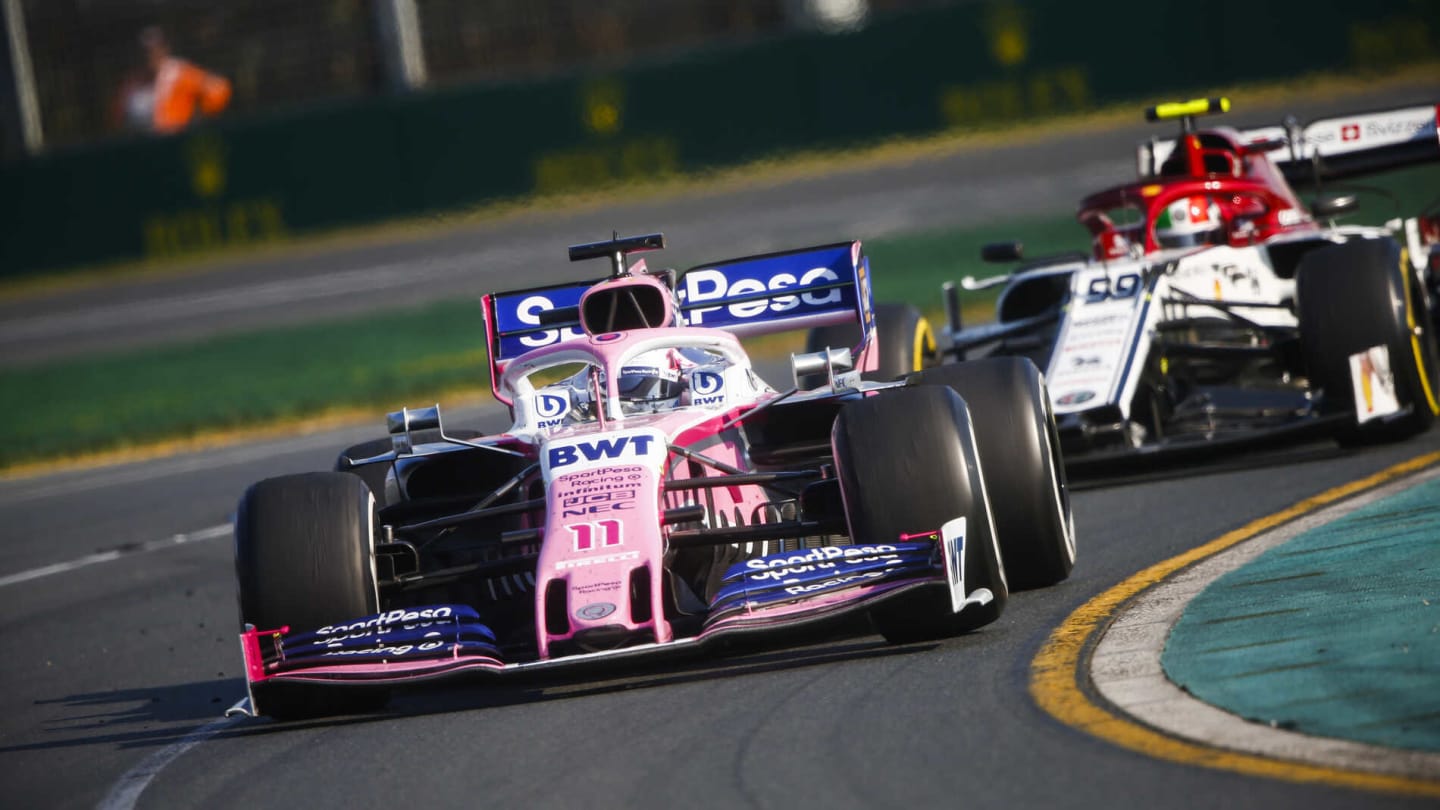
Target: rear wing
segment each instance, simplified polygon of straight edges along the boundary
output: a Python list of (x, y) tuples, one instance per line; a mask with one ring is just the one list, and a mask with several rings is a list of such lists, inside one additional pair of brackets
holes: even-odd
[(867, 339), (874, 319), (868, 260), (861, 251), (861, 243), (857, 241), (740, 258), (694, 267), (684, 272), (677, 285), (681, 316), (688, 326), (724, 329), (741, 336), (764, 334), (844, 323), (858, 323)]
[[(1292, 120), (1280, 125), (1245, 130), (1240, 133), (1243, 142), (1255, 150), (1272, 149), (1272, 158), (1289, 182), (1301, 182), (1336, 179), (1374, 173), (1421, 163), (1440, 160), (1440, 136), (1437, 132), (1437, 123), (1440, 119), (1440, 103), (1385, 110), (1356, 113), (1316, 120), (1302, 126)], [(1154, 177), (1176, 146), (1176, 140), (1154, 139), (1139, 146), (1136, 154), (1140, 178)]]
[(481, 298), (492, 370), (497, 376), (505, 363), (533, 349), (585, 336), (580, 328), (579, 307), (581, 296), (604, 278), (590, 281), (565, 283), (529, 289), (485, 295)]
[[(690, 268), (673, 286), (678, 300), (679, 325), (723, 329), (743, 337), (843, 323), (859, 323), (863, 335), (857, 348), (857, 365), (866, 362), (875, 320), (868, 261), (855, 241), (729, 260)], [(593, 286), (610, 279), (598, 279), (481, 296), (493, 389), (508, 362), (533, 349), (583, 337), (579, 315), (580, 298)], [(628, 270), (644, 274), (644, 265), (641, 261)]]

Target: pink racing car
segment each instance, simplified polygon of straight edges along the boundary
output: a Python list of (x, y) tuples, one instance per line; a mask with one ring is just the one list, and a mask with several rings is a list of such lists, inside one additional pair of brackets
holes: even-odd
[[(622, 657), (704, 648), (721, 638), (864, 619), (892, 643), (937, 639), (972, 630), (998, 618), (1012, 588), (1050, 585), (1067, 577), (1075, 560), (1073, 525), (1054, 419), (1042, 377), (1024, 357), (981, 360), (922, 371), (895, 383), (865, 381), (887, 336), (876, 331), (868, 264), (857, 241), (652, 273), (627, 255), (665, 246), (657, 234), (571, 247), (570, 259), (609, 258), (612, 273), (598, 281), (495, 294), (482, 298), (494, 396), (512, 410), (512, 427), (494, 436), (446, 432), (437, 407), (389, 414), (389, 437), (342, 453), (335, 470), (266, 479), (250, 487), (240, 501), (234, 530), (249, 713), (284, 719), (371, 710), (383, 705), (394, 685), (463, 674), (498, 676)], [(791, 356), (793, 384), (778, 389), (759, 377), (737, 336), (843, 324), (859, 325), (860, 343)]]

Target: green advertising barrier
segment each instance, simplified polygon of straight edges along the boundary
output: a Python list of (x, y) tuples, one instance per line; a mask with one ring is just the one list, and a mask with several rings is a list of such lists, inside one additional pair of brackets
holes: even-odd
[(0, 165), (0, 277), (113, 260), (170, 257), (282, 238), (287, 235), (540, 193), (571, 191), (725, 165), (788, 151), (849, 145), (1084, 110), (1098, 105), (1320, 71), (1382, 72), (1440, 54), (1440, 19), (1426, 0), (1310, 0), (1299, 14), (1289, 0), (1213, 0), (1202, 7), (1133, 0), (1112, 0), (1102, 6), (1058, 0), (973, 4), (877, 18), (861, 31), (840, 35), (799, 35), (696, 53), (675, 61), (635, 65), (612, 73), (363, 99), (263, 118), (223, 121), (173, 137), (127, 140)]

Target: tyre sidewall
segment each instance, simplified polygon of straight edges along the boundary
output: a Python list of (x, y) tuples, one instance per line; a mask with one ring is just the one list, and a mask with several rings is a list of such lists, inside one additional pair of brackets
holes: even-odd
[(992, 514), (1012, 589), (1048, 586), (1067, 578), (1075, 562), (1073, 513), (1053, 415), (1042, 375), (1026, 357), (997, 357), (946, 366), (911, 375), (907, 381), (915, 385), (945, 385), (961, 395), (977, 428), (977, 448), (984, 472)]
[(958, 615), (952, 612), (948, 593), (924, 592), (912, 599), (898, 598), (879, 605), (872, 613), (878, 627), (892, 642), (944, 637), (972, 629), (998, 618), (1009, 596), (1004, 567), (999, 553), (969, 415), (961, 398), (943, 386), (926, 386), (885, 391), (845, 406), (835, 421), (832, 442), (852, 543), (894, 543), (900, 535), (937, 531), (945, 522), (963, 515), (967, 520), (964, 548), (967, 593), (987, 587), (995, 598), (989, 605), (968, 607)]
[(1433, 373), (1435, 358), (1434, 336), (1428, 329), (1415, 336), (1410, 325), (1413, 318), (1422, 318), (1399, 246), (1391, 239), (1360, 239), (1314, 251), (1303, 258), (1297, 270), (1297, 303), (1303, 362), (1313, 387), (1324, 390), (1324, 410), (1328, 413), (1354, 413), (1356, 409), (1349, 363), (1350, 356), (1380, 344), (1387, 346), (1398, 402), (1412, 412), (1398, 419), (1347, 426), (1339, 436), (1344, 443), (1399, 439), (1430, 427), (1434, 420), (1435, 381), (1422, 377), (1422, 368), (1428, 365), (1427, 373)]

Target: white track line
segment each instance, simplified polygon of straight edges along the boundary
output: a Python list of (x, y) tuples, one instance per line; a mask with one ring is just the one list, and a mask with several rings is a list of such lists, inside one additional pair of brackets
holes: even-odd
[(167, 538), (149, 541), (130, 547), (94, 553), (80, 558), (24, 571), (0, 577), (0, 587), (4, 587), (115, 560), (129, 555), (160, 550), (198, 541), (208, 540), (230, 535), (232, 529), (229, 523), (210, 527), (186, 534), (177, 534)]
[(141, 794), (160, 771), (193, 747), (214, 735), (237, 720), (233, 717), (221, 717), (193, 731), (180, 740), (149, 755), (133, 768), (121, 776), (104, 799), (96, 806), (97, 810), (133, 810)]

